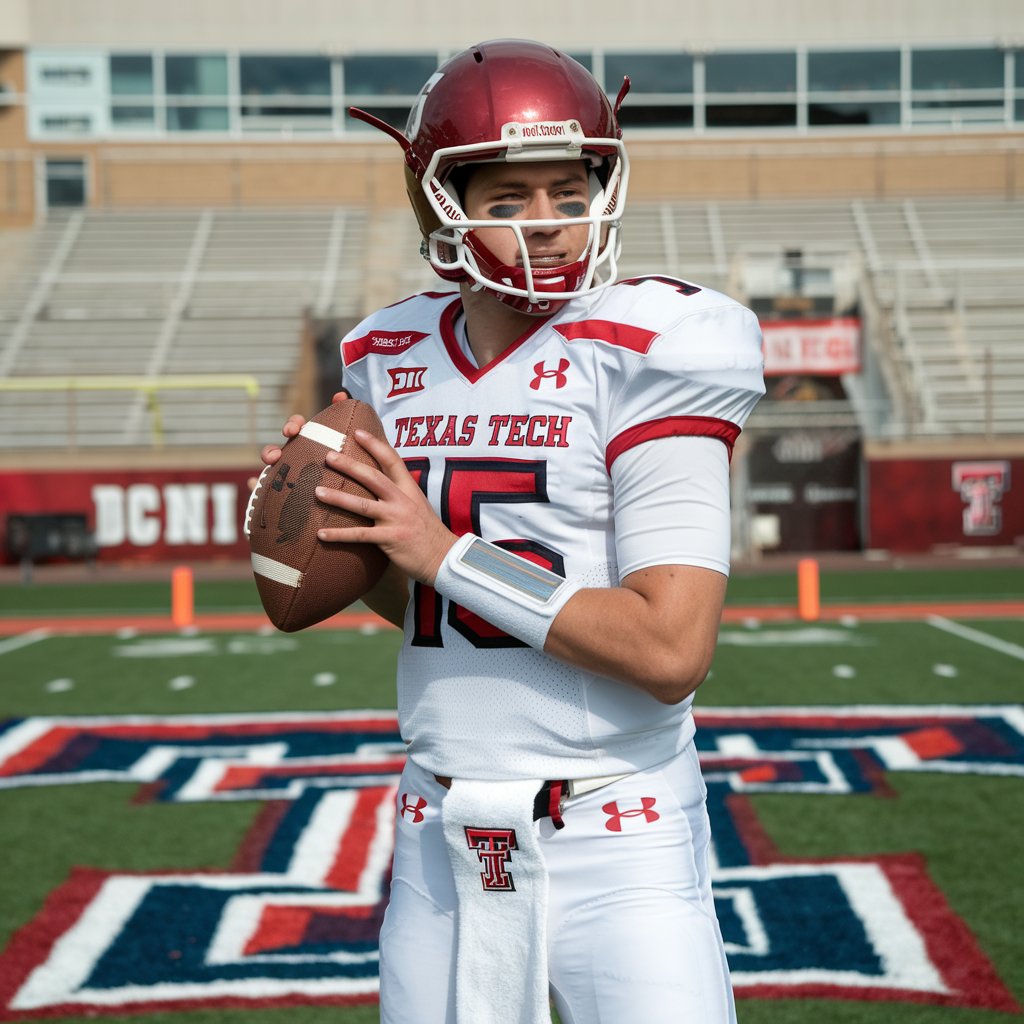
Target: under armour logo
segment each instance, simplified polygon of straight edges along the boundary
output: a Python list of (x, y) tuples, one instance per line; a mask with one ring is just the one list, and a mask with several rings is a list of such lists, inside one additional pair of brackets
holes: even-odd
[(401, 801), (400, 814), (404, 819), (408, 811), (413, 823), (420, 823), (425, 819), (422, 811), (427, 805), (427, 801), (421, 797), (415, 797), (411, 803), (408, 793), (401, 793)]
[(647, 824), (658, 820), (660, 816), (653, 808), (657, 799), (653, 797), (643, 797), (640, 799), (641, 807), (620, 810), (616, 801), (605, 804), (601, 809), (610, 817), (605, 826), (609, 831), (622, 832), (622, 819), (643, 816)]
[(565, 358), (561, 358), (556, 369), (551, 370), (547, 369), (545, 364), (542, 360), (534, 365), (535, 376), (530, 384), (531, 389), (536, 390), (540, 389), (542, 381), (549, 379), (554, 379), (554, 386), (556, 390), (565, 387), (567, 383), (566, 371), (570, 368), (570, 361)]
[(518, 849), (515, 829), (483, 829), (466, 826), (465, 831), (469, 848), (476, 851), (479, 859), (486, 869), (480, 874), (484, 891), (516, 891), (512, 876), (506, 871), (506, 866), (511, 859), (511, 851)]

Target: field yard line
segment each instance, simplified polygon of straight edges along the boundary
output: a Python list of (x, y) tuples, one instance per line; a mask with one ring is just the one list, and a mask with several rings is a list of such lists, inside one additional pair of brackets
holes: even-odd
[(51, 635), (48, 629), (35, 629), (28, 632), (10, 637), (5, 640), (0, 641), (0, 655), (2, 655), (45, 639)]
[(1016, 658), (1024, 661), (1024, 647), (1005, 641), (969, 627), (961, 625), (941, 616), (931, 615), (927, 619), (928, 624), (943, 631)]

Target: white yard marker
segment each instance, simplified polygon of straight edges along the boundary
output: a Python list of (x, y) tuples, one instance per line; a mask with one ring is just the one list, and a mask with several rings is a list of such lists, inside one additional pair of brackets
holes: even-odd
[(49, 637), (50, 631), (43, 629), (36, 629), (23, 634), (16, 635), (0, 641), (0, 655), (25, 647)]
[(940, 616), (929, 616), (926, 621), (929, 625), (958, 637), (978, 644), (1020, 660), (1024, 661), (1024, 647), (1017, 645), (955, 622)]

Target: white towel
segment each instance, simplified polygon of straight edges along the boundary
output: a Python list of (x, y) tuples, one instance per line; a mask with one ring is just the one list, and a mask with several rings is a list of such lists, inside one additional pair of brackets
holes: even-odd
[(458, 1024), (550, 1024), (546, 945), (548, 879), (533, 817), (534, 800), (542, 781), (486, 782), (454, 779), (442, 803), (442, 819), (458, 897), (456, 983), (456, 1017)]

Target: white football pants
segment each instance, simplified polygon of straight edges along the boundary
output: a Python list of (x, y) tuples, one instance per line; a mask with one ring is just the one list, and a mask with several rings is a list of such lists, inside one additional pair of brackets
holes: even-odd
[[(564, 1024), (734, 1024), (736, 1017), (723, 944), (713, 905), (708, 863), (710, 834), (703, 782), (693, 744), (672, 760), (566, 802), (563, 829), (555, 830), (547, 817), (536, 824), (550, 879), (548, 918), (548, 966), (551, 997)], [(454, 1024), (455, 888), (442, 828), (440, 806), (446, 791), (430, 773), (408, 761), (397, 796), (396, 847), (391, 895), (381, 933), (381, 1021), (385, 1024)]]

